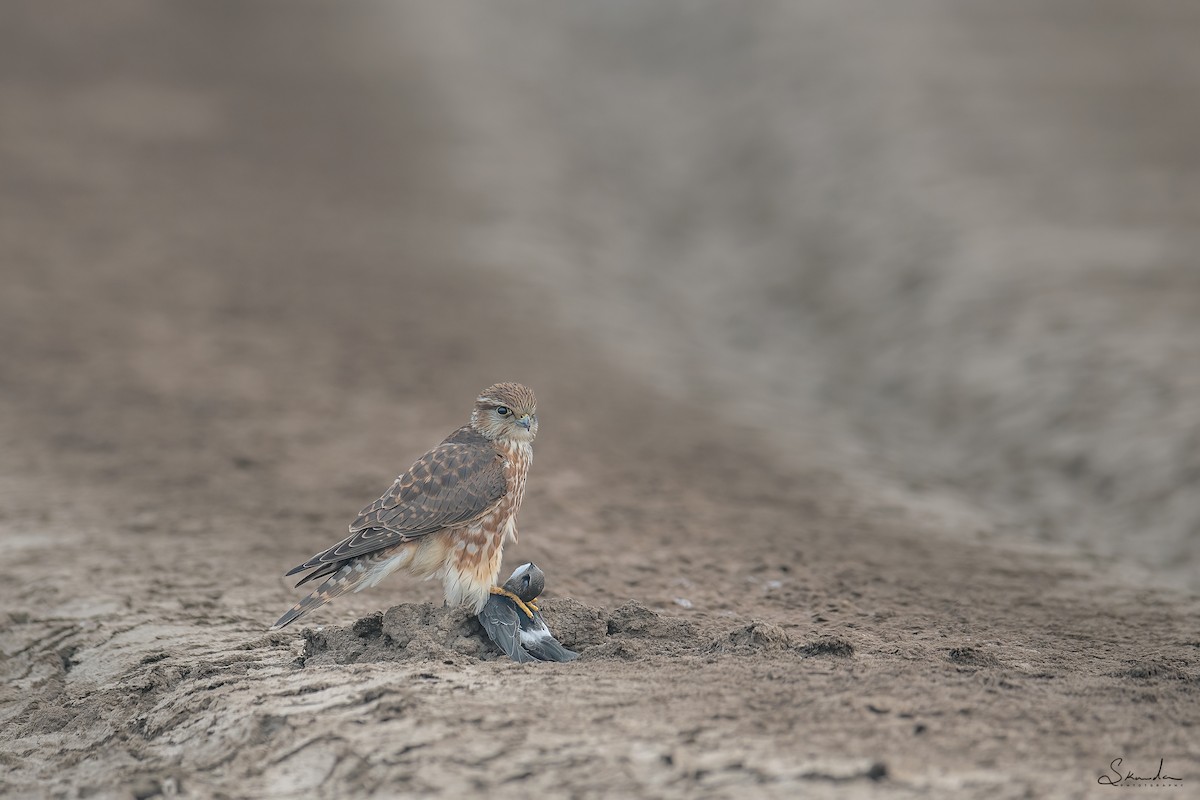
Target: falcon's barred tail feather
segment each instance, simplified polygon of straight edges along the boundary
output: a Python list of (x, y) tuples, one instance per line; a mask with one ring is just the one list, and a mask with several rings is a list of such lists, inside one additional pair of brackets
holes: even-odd
[[(332, 563), (312, 572), (308, 575), (302, 578), (295, 586), (297, 588), (313, 580), (336, 572), (339, 566), (339, 563)], [(289, 575), (294, 574), (294, 572), (287, 574)]]
[(312, 579), (329, 575), (328, 579), (286, 613), (271, 629), (279, 629), (312, 610), (341, 595), (351, 591), (357, 592), (374, 586), (398, 568), (411, 562), (415, 551), (411, 545), (401, 545), (354, 558), (328, 564), (301, 580), (298, 586)]
[(361, 567), (357, 569), (353, 563), (346, 563), (315, 590), (295, 605), (272, 626), (271, 630), (281, 629), (302, 616), (350, 590), (362, 580), (363, 574)]

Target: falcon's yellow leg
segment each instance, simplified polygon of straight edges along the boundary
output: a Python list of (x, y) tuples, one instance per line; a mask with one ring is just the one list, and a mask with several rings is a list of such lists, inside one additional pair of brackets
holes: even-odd
[(490, 588), (490, 593), (503, 596), (508, 598), (515, 602), (518, 606), (531, 620), (534, 616), (533, 611), (537, 611), (537, 607), (531, 601), (528, 605), (515, 594), (498, 586), (494, 586)]

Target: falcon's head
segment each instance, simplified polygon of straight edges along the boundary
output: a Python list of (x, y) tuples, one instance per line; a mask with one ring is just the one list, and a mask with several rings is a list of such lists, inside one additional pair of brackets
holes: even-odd
[(477, 397), (471, 418), (471, 427), (488, 439), (495, 440), (532, 443), (538, 431), (538, 423), (536, 413), (536, 399), (532, 390), (522, 384), (508, 382), (496, 384), (487, 388)]

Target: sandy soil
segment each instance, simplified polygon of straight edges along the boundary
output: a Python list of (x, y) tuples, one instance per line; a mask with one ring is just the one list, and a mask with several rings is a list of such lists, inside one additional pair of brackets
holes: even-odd
[[(1104, 797), (1119, 790), (1096, 784), (1114, 757), (1142, 776), (1158, 767), (1200, 786), (1200, 599), (1194, 594), (1196, 421), (1194, 249), (1196, 107), (1174, 102), (1197, 88), (1196, 12), (1166, 3), (1073, 16), (1071, 3), (1043, 19), (922, 4), (901, 20), (870, 4), (772, 4), (737, 20), (615, 3), (590, 12), (476, 3), (438, 12), (395, 4), (169, 6), (132, 1), (103, 5), (7, 4), (0, 27), (0, 670), (0, 793), (16, 797), (322, 797), (520, 793), (581, 797)], [(281, 573), (325, 544), (409, 462), (463, 420), (476, 390), (506, 378), (537, 389), (541, 432), (517, 545), (505, 565), (533, 559), (548, 573), (546, 620), (581, 660), (525, 667), (494, 658), (459, 613), (436, 608), (437, 586), (398, 580), (315, 613), (308, 629), (265, 630), (298, 594)], [(1036, 29), (1038, 46), (1015, 56), (1006, 47)], [(1141, 117), (1103, 116), (1116, 99)], [(1115, 53), (1129, 31), (1139, 56)]]

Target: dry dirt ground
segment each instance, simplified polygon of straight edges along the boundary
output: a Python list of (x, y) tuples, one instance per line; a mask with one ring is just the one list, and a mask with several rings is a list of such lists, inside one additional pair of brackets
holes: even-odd
[[(1058, 4), (1046, 19), (920, 2), (904, 18), (867, 3), (763, 4), (754, 15), (613, 3), (567, 12), (556, 5), (244, 4), (7, 3), (0, 16), (0, 794), (15, 797), (647, 796), (652, 797), (1112, 797), (1122, 790), (1096, 783), (1114, 757), (1143, 777), (1163, 764), (1184, 785), (1141, 789), (1178, 798), (1200, 786), (1200, 600), (1194, 595), (1196, 364), (1195, 199), (1194, 111), (1196, 14), (1187, 4)], [(532, 559), (548, 573), (546, 618), (580, 661), (526, 666), (495, 659), (432, 586), (398, 578), (276, 633), (265, 629), (298, 595), (281, 573), (322, 547), (409, 462), (463, 420), (477, 389), (507, 378), (536, 388), (542, 429), (511, 566)], [(1141, 424), (1127, 418), (1112, 359), (1129, 367)], [(1088, 272), (1100, 254), (1150, 277), (1129, 289), (1112, 267)], [(1048, 287), (1084, 291), (1080, 307), (1045, 301)], [(1102, 113), (1115, 97), (1158, 127)], [(1049, 178), (1058, 163), (1092, 178), (1066, 188)], [(1054, 252), (1057, 272), (1034, 257), (1040, 243)], [(1020, 317), (1006, 328), (988, 298)]]

